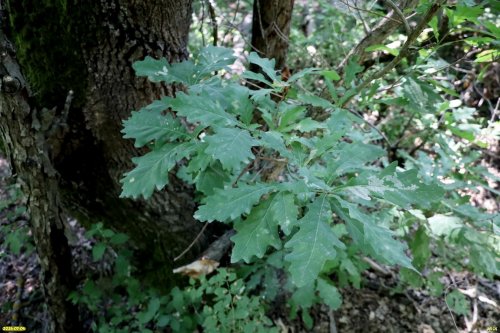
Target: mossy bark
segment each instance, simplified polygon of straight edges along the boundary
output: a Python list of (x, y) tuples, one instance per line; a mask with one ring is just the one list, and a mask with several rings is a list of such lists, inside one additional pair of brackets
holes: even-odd
[(41, 113), (30, 105), (30, 94), (26, 87), (26, 83), (15, 59), (15, 54), (10, 44), (0, 28), (1, 82), (0, 107), (0, 132), (5, 150), (9, 157), (13, 171), (21, 184), (24, 192), (27, 196), (27, 205), (30, 216), (30, 223), (33, 237), (42, 269), (41, 279), (44, 293), (51, 320), (45, 324), (45, 331), (54, 332), (82, 332), (76, 307), (67, 300), (68, 293), (75, 289), (76, 283), (72, 271), (71, 252), (66, 235), (65, 220), (61, 208), (56, 172), (48, 158), (46, 141), (50, 129), (43, 126), (40, 117)]
[[(15, 45), (22, 70), (27, 73), (31, 107), (39, 109), (46, 107), (52, 122), (61, 124), (63, 129), (46, 141), (47, 157), (55, 171), (61, 204), (70, 216), (77, 217), (85, 224), (103, 222), (106, 226), (130, 236), (141, 258), (142, 268), (156, 282), (161, 281), (166, 288), (171, 277), (172, 259), (186, 248), (199, 228), (192, 216), (195, 206), (191, 189), (172, 175), (166, 190), (156, 193), (149, 201), (119, 199), (123, 174), (133, 168), (131, 158), (145, 152), (134, 148), (132, 142), (121, 137), (122, 121), (129, 117), (131, 111), (136, 110), (165, 95), (173, 95), (173, 87), (151, 83), (134, 75), (132, 63), (147, 56), (165, 57), (172, 62), (188, 58), (187, 42), (191, 17), (191, 0), (146, 1), (124, 0), (10, 0), (6, 9), (9, 16), (9, 34)], [(68, 110), (68, 96), (74, 96)]]

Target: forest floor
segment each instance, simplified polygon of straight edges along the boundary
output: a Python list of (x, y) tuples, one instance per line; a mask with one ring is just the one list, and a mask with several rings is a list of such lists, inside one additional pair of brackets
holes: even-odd
[[(343, 305), (338, 311), (330, 311), (324, 306), (316, 306), (312, 312), (316, 324), (311, 332), (345, 333), (356, 332), (417, 332), (421, 333), (476, 332), (492, 332), (500, 326), (500, 281), (492, 281), (468, 272), (444, 271), (440, 280), (443, 285), (443, 291), (440, 297), (431, 296), (428, 290), (416, 288), (401, 288), (395, 270), (373, 264), (371, 269), (364, 274), (361, 289), (350, 288), (341, 290), (343, 297)], [(24, 204), (22, 196), (16, 196), (16, 187), (9, 178), (8, 164), (0, 157), (0, 326), (11, 325), (21, 325), (27, 327), (27, 332), (44, 332), (46, 315), (39, 277), (40, 269), (37, 256), (32, 246), (20, 246), (19, 238), (21, 231), (28, 232), (28, 216), (20, 208)], [(83, 228), (77, 228), (72, 224), (77, 234), (74, 252), (80, 265), (91, 262), (91, 243), (85, 239)], [(456, 315), (445, 301), (445, 296), (453, 290), (457, 290), (465, 295), (468, 302), (464, 305), (469, 315)], [(280, 332), (307, 332), (300, 320), (288, 321), (283, 314), (273, 313), (275, 323), (282, 328)]]

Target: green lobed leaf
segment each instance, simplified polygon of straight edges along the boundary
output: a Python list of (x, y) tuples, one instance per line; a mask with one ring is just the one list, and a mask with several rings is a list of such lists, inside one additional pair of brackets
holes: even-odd
[(397, 264), (416, 271), (405, 252), (406, 248), (406, 244), (394, 239), (392, 231), (383, 227), (377, 225), (375, 220), (372, 215), (368, 215), (359, 210), (359, 206), (346, 201), (336, 196), (331, 204), (336, 214), (344, 220), (353, 240), (357, 243), (364, 252), (376, 258), (384, 261), (390, 264)]
[(264, 132), (259, 132), (260, 140), (259, 140), (261, 145), (267, 148), (272, 149), (277, 152), (283, 157), (289, 158), (292, 156), (286, 147), (284, 138), (280, 132), (272, 131), (268, 131)]
[(155, 82), (159, 82), (164, 79), (165, 75), (166, 71), (168, 71), (169, 65), (166, 59), (162, 58), (158, 60), (148, 56), (143, 60), (134, 62), (132, 66), (135, 71), (137, 76), (147, 76), (150, 81)]
[(188, 137), (188, 135), (183, 125), (170, 114), (164, 115), (159, 111), (150, 111), (142, 110), (138, 112), (133, 112), (130, 118), (123, 122), (124, 126), (122, 133), (124, 133), (124, 138), (128, 139), (130, 138), (135, 139), (135, 147), (141, 147), (149, 143), (154, 140), (158, 140), (164, 138), (169, 140), (167, 141), (174, 141), (179, 138)]
[(332, 214), (329, 201), (325, 195), (315, 198), (312, 203), (308, 205), (308, 212), (298, 221), (299, 227), (299, 231), (286, 243), (285, 247), (291, 250), (284, 258), (291, 264), (289, 270), (291, 274), (292, 280), (297, 287), (313, 284), (321, 271), (326, 261), (335, 259), (336, 255), (335, 247), (342, 249), (345, 248), (344, 244), (337, 238), (330, 225), (332, 218)]
[(295, 203), (295, 196), (291, 193), (285, 191), (281, 191), (277, 193), (271, 205), (271, 210), (275, 218), (283, 231), (286, 235), (290, 235), (294, 227), (297, 225), (298, 209), (297, 205)]
[(337, 288), (328, 281), (320, 277), (317, 282), (317, 289), (319, 296), (324, 302), (327, 305), (333, 310), (336, 310), (340, 308), (342, 301), (342, 297)]
[(440, 214), (436, 214), (428, 218), (428, 221), (431, 233), (436, 237), (440, 237), (442, 236), (448, 238), (452, 237), (452, 234), (460, 229), (465, 226), (462, 219), (456, 216), (451, 216)]
[(324, 77), (332, 81), (339, 81), (341, 77), (339, 75), (336, 71), (330, 70), (325, 70), (321, 71), (321, 73)]
[(430, 239), (425, 228), (422, 225), (417, 231), (414, 236), (409, 242), (409, 245), (412, 252), (414, 258), (413, 261), (414, 265), (421, 270), (425, 265), (429, 257), (431, 256)]
[(435, 183), (427, 184), (421, 181), (418, 176), (418, 170), (414, 169), (402, 172), (396, 172), (395, 169), (396, 163), (394, 163), (389, 166), (380, 174), (380, 178), (384, 178), (384, 183), (391, 186), (396, 190), (392, 191), (387, 191), (383, 193), (382, 198), (399, 206), (404, 208), (410, 205), (417, 205), (425, 208), (429, 207), (434, 202), (441, 200), (444, 194), (444, 191), (442, 187)]
[(107, 247), (106, 244), (102, 243), (96, 243), (92, 248), (92, 256), (94, 261), (98, 261), (101, 260), (105, 252)]
[(307, 108), (305, 106), (282, 103), (279, 107), (279, 124), (278, 129), (282, 132), (285, 128), (295, 124), (300, 119), (304, 117), (306, 113)]
[(334, 108), (333, 104), (329, 102), (329, 101), (318, 96), (308, 94), (304, 94), (300, 93), (299, 95), (298, 93), (298, 100), (304, 103), (309, 104), (315, 107), (326, 108), (324, 109)]
[(139, 323), (144, 324), (150, 322), (157, 313), (160, 307), (160, 302), (158, 298), (152, 298), (149, 302), (148, 307), (146, 311), (140, 312), (136, 315), (139, 321)]
[(200, 76), (210, 76), (213, 72), (228, 68), (229, 65), (233, 64), (236, 58), (232, 49), (221, 47), (216, 47), (211, 45), (202, 49), (200, 53), (197, 58), (198, 63), (196, 65), (197, 70)]
[(170, 106), (176, 111), (178, 115), (183, 116), (191, 123), (196, 123), (198, 122), (205, 127), (212, 126), (235, 126), (240, 124), (234, 115), (227, 113), (222, 106), (211, 98), (211, 96), (206, 93), (198, 95), (188, 95), (182, 92), (178, 92), (175, 99), (170, 99)]
[(180, 83), (189, 86), (197, 83), (200, 79), (198, 75), (198, 72), (192, 60), (185, 60), (185, 61), (174, 63), (169, 66), (159, 73), (162, 77), (162, 81), (169, 83)]
[(463, 294), (457, 290), (455, 290), (450, 293), (446, 295), (445, 300), (446, 303), (449, 308), (454, 312), (460, 315), (465, 315), (469, 314), (470, 310), (470, 303), (464, 294)]
[(197, 190), (202, 192), (206, 195), (212, 195), (216, 189), (221, 189), (230, 179), (227, 173), (224, 172), (219, 162), (216, 162), (209, 166), (204, 170), (199, 173), (194, 180)]
[(237, 233), (231, 239), (234, 243), (234, 247), (231, 256), (231, 262), (237, 262), (243, 259), (246, 263), (250, 263), (253, 256), (261, 259), (264, 255), (268, 247), (272, 246), (278, 250), (281, 246), (281, 242), (278, 233), (278, 221), (272, 209), (274, 200), (278, 197), (274, 195), (269, 198), (252, 209), (252, 210), (245, 220), (239, 220), (233, 225)]
[(185, 142), (183, 143), (167, 143), (159, 149), (150, 152), (142, 156), (132, 159), (136, 166), (133, 170), (125, 174), (125, 177), (121, 180), (122, 186), (122, 192), (120, 197), (129, 197), (136, 198), (142, 195), (146, 199), (150, 197), (155, 189), (160, 190), (168, 183), (168, 173), (176, 164), (180, 160), (190, 155), (196, 149), (196, 143), (192, 142)]
[(345, 173), (361, 169), (368, 163), (373, 161), (385, 155), (386, 151), (378, 146), (359, 142), (355, 142), (350, 144), (346, 143), (342, 143), (339, 145), (335, 154), (335, 160), (328, 161), (328, 169), (332, 174), (341, 175)]
[(292, 315), (296, 315), (297, 310), (298, 308), (307, 309), (311, 307), (315, 302), (317, 298), (315, 294), (314, 284), (309, 284), (297, 289), (292, 295), (289, 301), (291, 303), (292, 307), (291, 311)]
[[(322, 129), (326, 128), (326, 124), (325, 123), (316, 121), (309, 117), (302, 120), (298, 123), (292, 126), (292, 128), (299, 131), (304, 133), (314, 131), (318, 129)], [(286, 129), (282, 130), (286, 132)]]
[(423, 81), (411, 78), (407, 78), (405, 83), (404, 83), (402, 92), (404, 97), (410, 102), (406, 107), (410, 111), (421, 113), (435, 113), (438, 109), (437, 105), (443, 101), (439, 94), (436, 92), (434, 87)]
[(289, 77), (287, 81), (288, 83), (292, 83), (308, 75), (315, 74), (323, 74), (324, 71), (319, 70), (321, 69), (315, 68), (306, 68), (302, 70), (301, 70), (298, 72)]
[(392, 265), (398, 264), (399, 265), (416, 271), (412, 264), (411, 259), (406, 255), (405, 251), (407, 248), (406, 244), (394, 239), (392, 231), (383, 227), (378, 226), (372, 221), (366, 221), (364, 224), (364, 238), (365, 244), (370, 250), (372, 256), (382, 259)]
[[(471, 264), (476, 272), (483, 274), (485, 274), (488, 278), (493, 279), (496, 275), (496, 277), (500, 276), (500, 264), (498, 261), (498, 249), (491, 249), (483, 245), (473, 244), (470, 248), (470, 260)], [(497, 242), (498, 245), (498, 239)]]
[(359, 65), (356, 60), (357, 59), (351, 59), (345, 68), (344, 81), (344, 85), (345, 87), (349, 87), (351, 83), (352, 82), (353, 82), (357, 74), (361, 72), (364, 68), (364, 67)]
[(249, 55), (248, 60), (249, 62), (257, 65), (260, 66), (264, 73), (270, 78), (272, 82), (279, 81), (281, 80), (277, 78), (275, 67), (275, 60), (273, 59), (269, 60), (271, 59), (262, 58), (255, 52), (251, 52)]
[[(251, 123), (252, 118), (255, 107), (250, 98), (250, 90), (246, 87), (242, 86), (238, 84), (227, 84), (217, 89), (220, 94), (217, 99), (223, 106), (227, 112), (237, 115), (242, 122), (248, 125)], [(211, 95), (213, 96), (213, 92)]]
[[(263, 74), (259, 73), (255, 73), (250, 71), (246, 71), (242, 74), (242, 78), (250, 80), (260, 81), (258, 82), (264, 83), (269, 86), (272, 86), (272, 82), (268, 81)], [(260, 90), (256, 90), (255, 93), (262, 92), (269, 92), (273, 90), (271, 90), (265, 91), (267, 90), (258, 89)]]
[(225, 169), (235, 169), (239, 167), (242, 162), (245, 162), (254, 158), (254, 156), (251, 150), (252, 146), (256, 146), (259, 142), (250, 136), (249, 132), (245, 130), (234, 128), (216, 128), (214, 134), (203, 139), (208, 145), (205, 150), (205, 154), (210, 154), (215, 159), (219, 160)]
[(260, 199), (263, 195), (277, 189), (277, 184), (262, 183), (248, 184), (243, 183), (236, 187), (230, 187), (223, 189), (217, 189), (214, 194), (206, 198), (203, 205), (199, 206), (194, 216), (197, 220), (210, 222), (215, 220), (223, 222), (230, 220), (234, 220), (243, 214), (249, 213), (252, 208)]
[(203, 49), (200, 54), (196, 57), (196, 65), (192, 60), (188, 60), (177, 63), (169, 64), (165, 58), (157, 59), (147, 56), (144, 60), (135, 62), (133, 66), (137, 76), (147, 76), (149, 80), (153, 82), (180, 83), (184, 84), (188, 86), (196, 84), (205, 79), (209, 79), (215, 71), (226, 69), (234, 62), (235, 58), (231, 49), (219, 47), (210, 46)]

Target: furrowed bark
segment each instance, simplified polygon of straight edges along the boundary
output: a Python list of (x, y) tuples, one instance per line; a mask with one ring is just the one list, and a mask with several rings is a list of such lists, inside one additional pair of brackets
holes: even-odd
[(51, 129), (46, 127), (39, 117), (41, 112), (30, 105), (30, 93), (26, 87), (26, 83), (17, 63), (13, 48), (0, 29), (0, 49), (2, 69), (2, 87), (0, 97), (0, 133), (15, 176), (21, 184), (23, 192), (28, 196), (27, 205), (30, 216), (30, 225), (42, 270), (42, 285), (51, 321), (47, 325), (47, 330), (51, 332), (81, 332), (83, 328), (80, 324), (77, 308), (67, 300), (69, 292), (75, 289), (76, 285), (71, 269), (71, 251), (65, 233), (65, 220), (62, 210), (56, 173), (48, 157), (47, 136)]

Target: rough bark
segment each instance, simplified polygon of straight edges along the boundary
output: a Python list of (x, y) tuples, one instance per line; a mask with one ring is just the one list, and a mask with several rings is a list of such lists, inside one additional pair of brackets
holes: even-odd
[(67, 299), (69, 291), (74, 290), (76, 285), (71, 269), (71, 251), (65, 233), (65, 221), (63, 217), (55, 171), (49, 160), (46, 142), (51, 134), (53, 128), (43, 126), (43, 121), (39, 118), (42, 112), (31, 107), (28, 101), (30, 94), (26, 87), (25, 81), (14, 57), (14, 53), (11, 45), (0, 29), (0, 46), (2, 77), (2, 91), (0, 95), (0, 133), (14, 172), (22, 186), (24, 193), (28, 194), (27, 206), (31, 217), (30, 222), (34, 240), (42, 269), (42, 284), (51, 320), (46, 328), (51, 332), (81, 332), (77, 309)]
[[(119, 198), (123, 174), (133, 168), (131, 157), (145, 153), (134, 148), (132, 141), (122, 139), (122, 121), (130, 115), (131, 110), (137, 110), (158, 98), (175, 93), (173, 87), (149, 83), (146, 79), (135, 77), (131, 64), (147, 56), (165, 57), (170, 61), (180, 61), (188, 56), (186, 47), (191, 17), (191, 1), (169, 0), (138, 1), (132, 0), (42, 0), (9, 1), (11, 33), (19, 42), (15, 45), (21, 51), (20, 64), (28, 73), (29, 83), (34, 86), (35, 95), (31, 103), (51, 108), (55, 122), (66, 123), (66, 129), (45, 142), (48, 160), (53, 166), (57, 177), (61, 203), (68, 213), (88, 225), (94, 222), (103, 222), (105, 226), (129, 235), (141, 256), (141, 269), (157, 282), (167, 285), (171, 275), (172, 259), (186, 247), (199, 227), (193, 217), (194, 203), (191, 189), (172, 175), (170, 183), (164, 191), (157, 193), (149, 200), (131, 200)], [(73, 102), (65, 113), (64, 103), (70, 89), (74, 91)], [(37, 62), (32, 59), (44, 59)]]
[[(289, 41), (290, 26), (291, 22), (294, 0), (254, 0), (253, 10), (252, 37), (251, 43), (253, 48), (258, 51), (260, 56), (276, 60), (276, 68), (281, 69), (285, 67)], [(250, 69), (255, 70), (255, 68)]]

